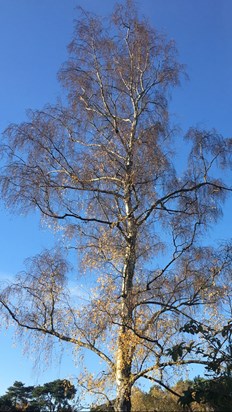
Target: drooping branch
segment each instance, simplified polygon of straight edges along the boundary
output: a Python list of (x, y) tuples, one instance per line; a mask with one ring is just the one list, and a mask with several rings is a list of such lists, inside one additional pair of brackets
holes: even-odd
[(20, 320), (15, 312), (11, 310), (10, 306), (2, 299), (0, 297), (0, 302), (1, 304), (6, 310), (12, 319), (12, 320), (16, 322), (17, 325), (24, 329), (25, 329), (36, 332), (41, 332), (41, 333), (56, 337), (57, 338), (61, 341), (68, 342), (78, 346), (78, 347), (87, 349), (93, 352), (97, 355), (109, 365), (109, 366), (114, 367), (114, 362), (104, 353), (89, 342), (85, 342), (78, 338), (77, 339), (66, 335), (57, 331), (52, 327), (51, 329), (46, 329), (48, 328), (37, 325), (39, 326), (33, 326), (23, 322)]

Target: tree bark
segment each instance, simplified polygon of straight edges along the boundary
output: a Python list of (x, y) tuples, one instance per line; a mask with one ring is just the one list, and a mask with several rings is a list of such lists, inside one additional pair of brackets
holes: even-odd
[(131, 412), (131, 383), (130, 379), (131, 375), (131, 363), (132, 365), (130, 350), (126, 345), (127, 337), (127, 333), (122, 331), (118, 339), (118, 347), (116, 365), (116, 373), (117, 393), (116, 400), (114, 408), (116, 412)]
[[(132, 338), (133, 310), (132, 294), (133, 286), (133, 279), (135, 271), (136, 253), (136, 241), (137, 229), (132, 215), (132, 217), (128, 219), (128, 242), (125, 254), (125, 260), (123, 274), (121, 305), (121, 317), (122, 325), (121, 323), (118, 339), (118, 345), (116, 363), (116, 372), (117, 394), (115, 406), (115, 412), (131, 412), (131, 390), (132, 386), (131, 379), (131, 371), (134, 347)], [(126, 207), (128, 215), (132, 211), (130, 195), (129, 196), (129, 200)]]

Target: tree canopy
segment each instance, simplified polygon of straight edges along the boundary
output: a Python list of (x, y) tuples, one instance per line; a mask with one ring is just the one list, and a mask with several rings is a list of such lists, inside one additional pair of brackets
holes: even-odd
[(0, 397), (0, 410), (3, 412), (18, 412), (22, 411), (33, 412), (74, 412), (78, 410), (74, 405), (73, 401), (76, 393), (76, 390), (74, 386), (70, 381), (58, 379), (38, 386), (25, 386), (21, 381), (15, 381), (13, 385), (7, 389), (6, 394)]
[[(0, 178), (1, 194), (7, 205), (19, 211), (39, 210), (43, 219), (56, 230), (61, 239), (58, 249), (43, 251), (38, 255), (27, 260), (25, 271), (18, 274), (15, 281), (3, 288), (0, 297), (3, 318), (8, 322), (12, 320), (23, 330), (31, 331), (31, 345), (40, 345), (45, 351), (56, 339), (72, 344), (76, 353), (92, 351), (104, 364), (102, 373), (94, 374), (85, 370), (79, 377), (79, 385), (106, 400), (113, 398), (116, 390), (115, 412), (130, 412), (132, 387), (142, 378), (166, 388), (170, 388), (168, 375), (189, 365), (198, 364), (221, 370), (229, 359), (226, 347), (231, 334), (231, 267), (232, 253), (231, 242), (227, 239), (217, 248), (202, 241), (208, 228), (215, 225), (223, 210), (223, 204), (231, 190), (231, 183), (226, 170), (231, 168), (232, 139), (223, 137), (215, 130), (206, 130), (193, 127), (183, 136), (170, 122), (168, 104), (172, 89), (179, 85), (185, 68), (179, 63), (175, 43), (159, 33), (147, 20), (139, 16), (133, 1), (129, 0), (122, 4), (118, 4), (108, 22), (81, 9), (75, 25), (74, 37), (69, 46), (70, 57), (60, 70), (59, 77), (67, 93), (67, 100), (40, 110), (30, 111), (26, 122), (9, 126), (4, 133), (2, 145), (3, 165)], [(79, 288), (81, 276), (85, 276), (87, 285), (93, 286), (85, 300), (81, 299), (82, 291), (75, 300), (68, 289), (69, 268), (68, 257), (69, 249), (76, 250), (80, 265), (76, 269), (76, 281)], [(183, 149), (183, 159), (179, 162), (175, 149), (181, 140)]]

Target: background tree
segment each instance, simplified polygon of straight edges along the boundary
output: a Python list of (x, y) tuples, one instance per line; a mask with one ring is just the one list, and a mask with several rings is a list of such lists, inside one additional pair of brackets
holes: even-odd
[(45, 385), (33, 386), (25, 386), (22, 382), (16, 381), (12, 386), (7, 389), (6, 394), (0, 397), (0, 410), (4, 412), (14, 412), (18, 411), (37, 412), (73, 412), (77, 411), (74, 405), (73, 401), (76, 393), (76, 389), (72, 383), (66, 379), (62, 380), (59, 379), (54, 381), (43, 384)]
[[(207, 367), (208, 373), (208, 377), (207, 379), (200, 377), (195, 378), (193, 382), (190, 382), (182, 393), (182, 395), (179, 400), (179, 403), (184, 406), (186, 405), (191, 406), (196, 404), (201, 405), (200, 410), (204, 408), (207, 410), (218, 412), (223, 411), (227, 412), (232, 411), (232, 356), (231, 333), (230, 326), (225, 326), (222, 332), (222, 336), (227, 337), (228, 345), (222, 350), (221, 340), (218, 336), (211, 338), (212, 344), (214, 347), (211, 353), (210, 361)], [(219, 346), (221, 356), (219, 359), (216, 355)]]
[(34, 398), (36, 399), (36, 403), (40, 405), (40, 411), (59, 412), (71, 412), (75, 410), (69, 402), (69, 401), (73, 399), (76, 393), (75, 387), (67, 380), (61, 380), (59, 379), (54, 381), (43, 384), (45, 385), (35, 387), (33, 394)]
[(232, 382), (231, 377), (222, 376), (217, 378), (211, 379), (206, 379), (199, 377), (194, 379), (192, 383), (184, 392), (184, 393), (180, 399), (180, 404), (185, 405), (191, 406), (197, 403), (199, 409), (193, 408), (193, 410), (205, 411), (222, 412), (220, 411), (231, 412), (232, 410)]
[(183, 407), (177, 403), (177, 399), (176, 395), (173, 399), (169, 391), (161, 390), (159, 386), (155, 385), (155, 386), (151, 387), (150, 392), (146, 393), (142, 391), (137, 388), (132, 392), (132, 411), (137, 412), (135, 411), (154, 412), (154, 411), (159, 412), (169, 411), (176, 412), (183, 412)]
[(33, 386), (25, 386), (22, 382), (18, 381), (15, 381), (14, 384), (7, 389), (6, 394), (1, 397), (0, 398), (0, 407), (2, 411), (8, 410), (12, 412), (19, 410), (25, 410), (32, 411), (32, 410), (36, 412), (36, 409), (31, 409), (29, 408), (29, 404), (32, 398), (32, 392), (34, 388)]
[[(141, 377), (168, 389), (167, 376), (171, 370), (193, 364), (208, 365), (207, 354), (212, 355), (212, 337), (220, 332), (231, 315), (228, 303), (230, 298), (231, 244), (225, 242), (218, 250), (199, 242), (208, 227), (214, 225), (221, 214), (221, 206), (231, 188), (223, 171), (224, 182), (219, 168), (231, 166), (231, 139), (225, 139), (214, 130), (208, 131), (191, 128), (187, 134), (183, 161), (175, 160), (175, 143), (181, 141), (181, 136), (169, 123), (168, 100), (172, 88), (178, 85), (184, 67), (178, 63), (175, 45), (151, 27), (145, 19), (139, 18), (132, 1), (128, 1), (123, 5), (117, 5), (108, 23), (97, 17), (83, 11), (75, 27), (74, 37), (69, 47), (70, 58), (60, 72), (60, 79), (69, 94), (67, 104), (58, 103), (43, 110), (30, 112), (27, 122), (17, 125), (10, 125), (4, 134), (6, 141), (2, 148), (4, 159), (1, 181), (2, 196), (8, 205), (24, 212), (36, 209), (52, 224), (65, 240), (66, 246), (75, 248), (81, 261), (78, 274), (85, 273), (95, 286), (86, 303), (78, 299), (74, 302), (67, 289), (68, 265), (60, 250), (46, 251), (27, 261), (27, 269), (18, 275), (15, 282), (1, 291), (1, 304), (6, 320), (13, 320), (21, 328), (32, 332), (31, 345), (42, 343), (42, 348), (50, 347), (54, 339), (72, 343), (75, 349), (86, 349), (95, 353), (106, 365), (103, 372), (95, 376), (87, 372), (78, 378), (84, 388), (109, 399), (110, 389), (118, 391), (114, 407), (116, 411), (131, 411), (131, 389)], [(221, 345), (217, 346), (214, 358), (220, 363), (224, 340), (221, 333)]]

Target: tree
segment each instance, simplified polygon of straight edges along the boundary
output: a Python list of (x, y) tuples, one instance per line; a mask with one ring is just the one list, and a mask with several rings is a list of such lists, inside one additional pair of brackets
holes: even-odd
[(68, 401), (73, 399), (76, 393), (75, 387), (67, 380), (61, 380), (59, 379), (54, 381), (46, 383), (44, 385), (36, 387), (33, 392), (33, 395), (36, 399), (36, 403), (40, 405), (40, 411), (59, 412), (70, 412), (74, 411), (74, 410)]
[[(232, 411), (232, 377), (231, 373), (232, 367), (232, 356), (231, 334), (230, 334), (227, 347), (221, 351), (221, 359), (216, 358), (210, 361), (207, 367), (208, 371), (208, 380), (199, 376), (195, 378), (193, 382), (189, 382), (189, 385), (182, 392), (182, 396), (180, 397), (178, 402), (183, 406), (196, 404), (196, 402), (207, 410), (218, 412), (223, 411), (227, 412)], [(223, 337), (227, 334), (230, 328), (227, 326), (222, 333)], [(213, 342), (220, 346), (220, 340), (217, 338), (213, 338)], [(218, 352), (214, 349), (213, 353)], [(223, 362), (223, 369), (221, 366)]]
[(137, 412), (137, 411), (150, 412), (162, 412), (166, 411), (179, 412), (183, 412), (183, 408), (177, 403), (176, 396), (173, 400), (169, 391), (165, 390), (161, 390), (159, 386), (155, 385), (150, 389), (149, 393), (145, 393), (137, 388), (132, 393), (132, 411)]
[(77, 410), (69, 401), (74, 399), (76, 392), (74, 385), (69, 381), (65, 379), (63, 380), (57, 379), (59, 380), (52, 381), (39, 386), (25, 386), (22, 382), (16, 381), (12, 386), (8, 388), (6, 394), (0, 397), (0, 405), (1, 411), (8, 412), (26, 411), (29, 412), (74, 412)]
[(13, 385), (8, 388), (6, 394), (1, 397), (0, 398), (0, 407), (2, 411), (8, 411), (13, 412), (19, 410), (37, 411), (36, 409), (30, 409), (29, 404), (30, 401), (32, 397), (32, 392), (34, 388), (33, 386), (26, 386), (21, 382), (19, 381), (15, 381)]
[(231, 400), (232, 402), (232, 382), (231, 377), (227, 377), (223, 376), (218, 378), (212, 379), (204, 379), (199, 377), (194, 379), (191, 386), (186, 390), (180, 399), (180, 403), (184, 406), (186, 405), (190, 405), (195, 402), (196, 402), (206, 409), (199, 409), (202, 410), (208, 410), (216, 412), (232, 412)]
[[(131, 411), (131, 389), (141, 377), (164, 388), (169, 387), (167, 377), (173, 367), (179, 369), (192, 364), (208, 365), (207, 354), (221, 362), (221, 351), (226, 340), (221, 333), (231, 313), (225, 310), (230, 295), (231, 243), (225, 242), (217, 249), (199, 242), (209, 226), (214, 225), (220, 215), (223, 202), (231, 189), (225, 171), (222, 178), (221, 167), (225, 168), (231, 165), (231, 139), (224, 139), (218, 132), (191, 128), (185, 136), (184, 157), (189, 153), (188, 163), (178, 164), (175, 160), (175, 142), (182, 138), (169, 121), (168, 102), (172, 88), (179, 84), (185, 68), (178, 62), (175, 44), (154, 30), (145, 19), (139, 18), (133, 2), (128, 0), (124, 5), (117, 5), (108, 23), (102, 19), (83, 11), (75, 26), (74, 38), (69, 47), (70, 58), (60, 71), (59, 77), (68, 93), (67, 102), (28, 113), (28, 121), (18, 125), (10, 125), (4, 133), (6, 141), (2, 148), (4, 163), (1, 178), (2, 196), (8, 206), (24, 211), (37, 210), (66, 242), (66, 250), (76, 249), (81, 264), (79, 273), (91, 278), (96, 286), (85, 303), (80, 299), (74, 300), (68, 291), (67, 282), (69, 271), (67, 256), (62, 255), (62, 250), (45, 251), (28, 261), (25, 272), (20, 273), (14, 283), (5, 287), (1, 294), (2, 310), (8, 320), (12, 319), (23, 330), (31, 331), (31, 345), (41, 342), (43, 349), (57, 339), (74, 345), (75, 349), (92, 351), (105, 363), (104, 371), (96, 376), (86, 373), (79, 377), (79, 384), (96, 394), (102, 394), (106, 401), (116, 392), (115, 411)], [(219, 320), (215, 314), (222, 308)], [(220, 339), (217, 347), (212, 339)]]

